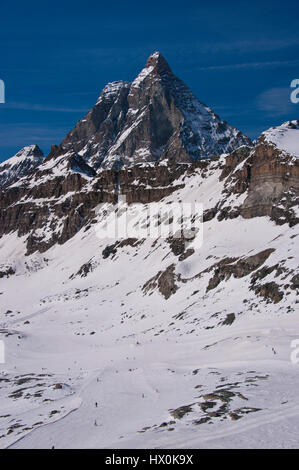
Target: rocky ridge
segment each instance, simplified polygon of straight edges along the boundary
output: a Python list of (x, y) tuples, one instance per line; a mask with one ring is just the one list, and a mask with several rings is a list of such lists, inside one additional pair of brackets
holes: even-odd
[(160, 161), (166, 159), (176, 162), (191, 162), (223, 153), (228, 153), (242, 145), (251, 145), (250, 139), (241, 132), (221, 119), (208, 107), (199, 101), (185, 84), (174, 75), (162, 54), (157, 52), (149, 56), (144, 68), (132, 83), (120, 81), (109, 83), (103, 90), (96, 104), (66, 137), (59, 147), (58, 156), (71, 151), (77, 153), (93, 168), (110, 168), (114, 166), (133, 166), (139, 163)]
[(5, 161), (0, 164), (0, 189), (5, 188), (12, 184), (31, 173), (43, 162), (44, 155), (40, 148), (36, 145), (32, 145), (23, 148), (14, 156)]

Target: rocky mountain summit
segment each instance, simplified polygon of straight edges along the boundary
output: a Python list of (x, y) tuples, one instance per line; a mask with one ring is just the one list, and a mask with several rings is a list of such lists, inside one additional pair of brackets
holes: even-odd
[(21, 149), (16, 155), (1, 163), (0, 164), (0, 189), (8, 186), (12, 184), (22, 178), (26, 176), (34, 170), (42, 163), (44, 155), (41, 149), (36, 145), (30, 145), (32, 146), (27, 146)]
[(221, 119), (208, 107), (199, 101), (184, 83), (174, 75), (164, 57), (158, 51), (148, 57), (144, 68), (132, 83), (120, 81), (109, 83), (103, 90), (96, 104), (66, 137), (61, 144), (50, 156), (57, 156), (70, 152), (74, 152), (80, 155), (86, 163), (95, 169), (102, 168), (110, 168), (114, 165), (123, 166), (133, 166), (139, 163), (160, 161), (166, 159), (175, 162), (190, 162), (211, 157), (216, 154), (229, 153), (242, 145), (251, 145), (250, 139)]

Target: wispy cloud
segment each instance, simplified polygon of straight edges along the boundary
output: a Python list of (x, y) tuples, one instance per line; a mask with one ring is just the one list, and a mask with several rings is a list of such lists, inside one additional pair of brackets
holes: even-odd
[[(299, 37), (279, 39), (267, 38), (258, 38), (254, 40), (236, 40), (210, 41), (201, 40), (193, 42), (179, 40), (170, 42), (164, 41), (161, 52), (171, 56), (175, 56), (177, 61), (183, 61), (184, 65), (189, 59), (194, 62), (194, 57), (201, 55), (214, 54), (226, 52), (249, 53), (257, 51), (262, 52), (279, 51), (284, 49), (299, 46)], [(160, 50), (161, 45), (158, 40), (156, 45), (152, 42), (149, 44), (136, 45), (129, 47), (126, 43), (114, 47), (92, 48), (79, 48), (73, 51), (70, 51), (70, 55), (80, 56), (83, 60), (90, 61), (90, 57), (100, 62), (108, 64), (113, 63), (126, 63), (128, 60), (132, 62), (137, 62), (144, 59), (146, 52), (153, 52), (156, 48)], [(61, 54), (65, 54), (64, 50)]]
[(48, 145), (60, 142), (69, 129), (65, 127), (44, 127), (38, 126), (34, 123), (29, 123), (25, 124), (19, 123), (12, 124), (1, 125), (0, 132), (0, 148), (12, 146), (23, 147), (23, 146), (37, 143)]
[(3, 108), (10, 109), (27, 110), (32, 111), (47, 112), (70, 113), (85, 113), (89, 110), (87, 108), (68, 107), (52, 106), (35, 104), (23, 102), (9, 102), (4, 105)]
[(297, 59), (293, 59), (295, 60), (275, 61), (271, 61), (251, 62), (231, 64), (217, 65), (212, 65), (200, 67), (197, 67), (201, 70), (226, 70), (237, 69), (258, 68), (273, 67), (277, 66), (281, 67), (282, 66), (294, 66), (299, 65), (299, 60)]
[(253, 40), (243, 40), (215, 42), (205, 43), (195, 45), (205, 52), (213, 52), (230, 51), (228, 52), (236, 51), (241, 52), (264, 51), (274, 51), (292, 47), (299, 45), (299, 41), (298, 37), (296, 38), (290, 38), (278, 39), (268, 38), (260, 38)]
[(292, 104), (290, 97), (291, 89), (288, 87), (273, 87), (263, 92), (258, 96), (256, 101), (258, 110), (264, 111), (270, 116), (280, 116), (288, 114), (293, 113), (297, 110), (296, 105)]

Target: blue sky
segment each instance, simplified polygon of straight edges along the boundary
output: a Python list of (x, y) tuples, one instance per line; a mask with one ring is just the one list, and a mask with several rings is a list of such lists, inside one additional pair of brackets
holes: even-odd
[(132, 80), (144, 65), (148, 55), (155, 50), (161, 51), (175, 73), (188, 85), (201, 101), (213, 108), (221, 117), (252, 137), (256, 137), (262, 130), (290, 119), (299, 118), (299, 104), (290, 103), (290, 81), (299, 77), (299, 38), (298, 31), (299, 1), (201, 1), (153, 0), (143, 3), (139, 1), (48, 0), (40, 1), (30, 0), (17, 2), (1, 1), (0, 55), (1, 59), (0, 77), (6, 84), (6, 104), (0, 104), (0, 161), (11, 156), (24, 145), (37, 143), (47, 155), (51, 144), (57, 144), (94, 103), (107, 82), (115, 80)]

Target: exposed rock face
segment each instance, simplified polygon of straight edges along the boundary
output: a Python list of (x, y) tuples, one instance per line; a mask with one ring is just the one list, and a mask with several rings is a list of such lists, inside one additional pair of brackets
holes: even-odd
[(255, 270), (262, 265), (274, 250), (272, 249), (268, 249), (247, 258), (238, 260), (234, 259), (224, 259), (208, 270), (213, 270), (213, 275), (210, 279), (207, 289), (207, 291), (213, 289), (218, 286), (218, 284), (224, 280), (228, 280), (232, 275), (236, 278), (240, 278), (246, 276)]
[(298, 206), (299, 200), (299, 160), (288, 154), (284, 154), (280, 149), (274, 146), (262, 135), (256, 148), (247, 162), (249, 173), (247, 171), (247, 175), (249, 182), (248, 195), (242, 206), (241, 211), (242, 216), (246, 218), (267, 215), (280, 224), (287, 222), (292, 226), (299, 221), (292, 208)]
[(255, 288), (256, 293), (261, 296), (268, 302), (272, 302), (277, 303), (281, 301), (283, 297), (283, 292), (280, 291), (279, 286), (277, 283), (273, 282), (269, 282), (269, 283), (264, 284)]
[[(298, 215), (296, 211), (299, 201), (299, 133), (298, 120), (285, 123), (262, 134), (254, 148), (243, 146), (233, 152), (225, 158), (221, 166), (222, 172), (219, 179), (224, 182), (223, 199), (212, 209), (205, 214), (205, 220), (209, 220), (217, 215), (218, 220), (237, 217), (241, 215), (245, 218), (268, 216), (278, 224), (288, 223), (291, 227), (298, 223)], [(229, 203), (232, 194), (246, 196), (242, 204), (232, 207)], [(292, 134), (290, 138), (292, 145), (286, 143), (290, 130)], [(288, 153), (287, 149), (294, 152)], [(298, 156), (295, 154), (297, 148)]]
[(32, 145), (23, 148), (14, 156), (0, 164), (0, 189), (8, 186), (19, 180), (21, 178), (26, 176), (38, 167), (42, 163), (43, 159), (43, 153), (40, 148), (36, 145)]
[(170, 194), (184, 185), (183, 183), (178, 181), (181, 176), (187, 173), (192, 173), (196, 166), (184, 165), (174, 165), (166, 166), (158, 165), (146, 167), (133, 167), (129, 169), (125, 169), (119, 172), (119, 181), (121, 193), (126, 196), (126, 200), (128, 204), (140, 202), (141, 203), (147, 203), (159, 201), (164, 197)]
[(103, 90), (96, 104), (66, 137), (59, 148), (59, 155), (69, 151), (79, 153), (82, 155), (85, 161), (95, 168), (99, 168), (114, 143), (119, 130), (123, 128), (125, 124), (125, 118), (128, 111), (128, 105), (127, 100), (130, 83), (120, 81), (108, 84)]
[[(20, 185), (9, 187), (1, 194), (0, 203), (0, 236), (6, 233), (17, 230), (20, 237), (28, 233), (27, 246), (28, 254), (38, 250), (42, 252), (57, 243), (63, 243), (77, 233), (83, 226), (87, 226), (95, 216), (95, 208), (102, 203), (116, 203), (119, 191), (126, 196), (128, 205), (135, 202), (146, 203), (160, 200), (184, 185), (182, 182), (177, 182), (181, 175), (192, 172), (192, 168), (183, 165), (161, 166), (151, 166), (146, 168), (136, 167), (118, 172), (111, 170), (102, 171), (95, 177), (92, 169), (79, 158), (69, 157), (61, 162), (65, 176), (60, 175), (54, 176), (57, 172), (57, 165), (54, 169), (48, 167), (49, 161), (39, 168), (30, 179), (23, 181)], [(72, 161), (77, 164), (72, 166)]]
[(151, 293), (157, 288), (162, 295), (167, 299), (176, 292), (178, 288), (176, 284), (175, 266), (172, 264), (166, 268), (164, 272), (159, 271), (156, 276), (155, 276), (144, 284), (143, 289), (144, 293)]
[(210, 157), (216, 154), (229, 153), (241, 145), (251, 145), (250, 139), (218, 117), (212, 110), (199, 101), (185, 84), (174, 75), (166, 61), (160, 53), (156, 52), (149, 57), (145, 67), (132, 83), (122, 81), (110, 83), (104, 88), (96, 104), (66, 137), (60, 146), (58, 155), (72, 151), (80, 154), (88, 164), (94, 168), (105, 167), (110, 168), (114, 165), (134, 165), (141, 162), (149, 162), (166, 159), (178, 162), (188, 162)]

